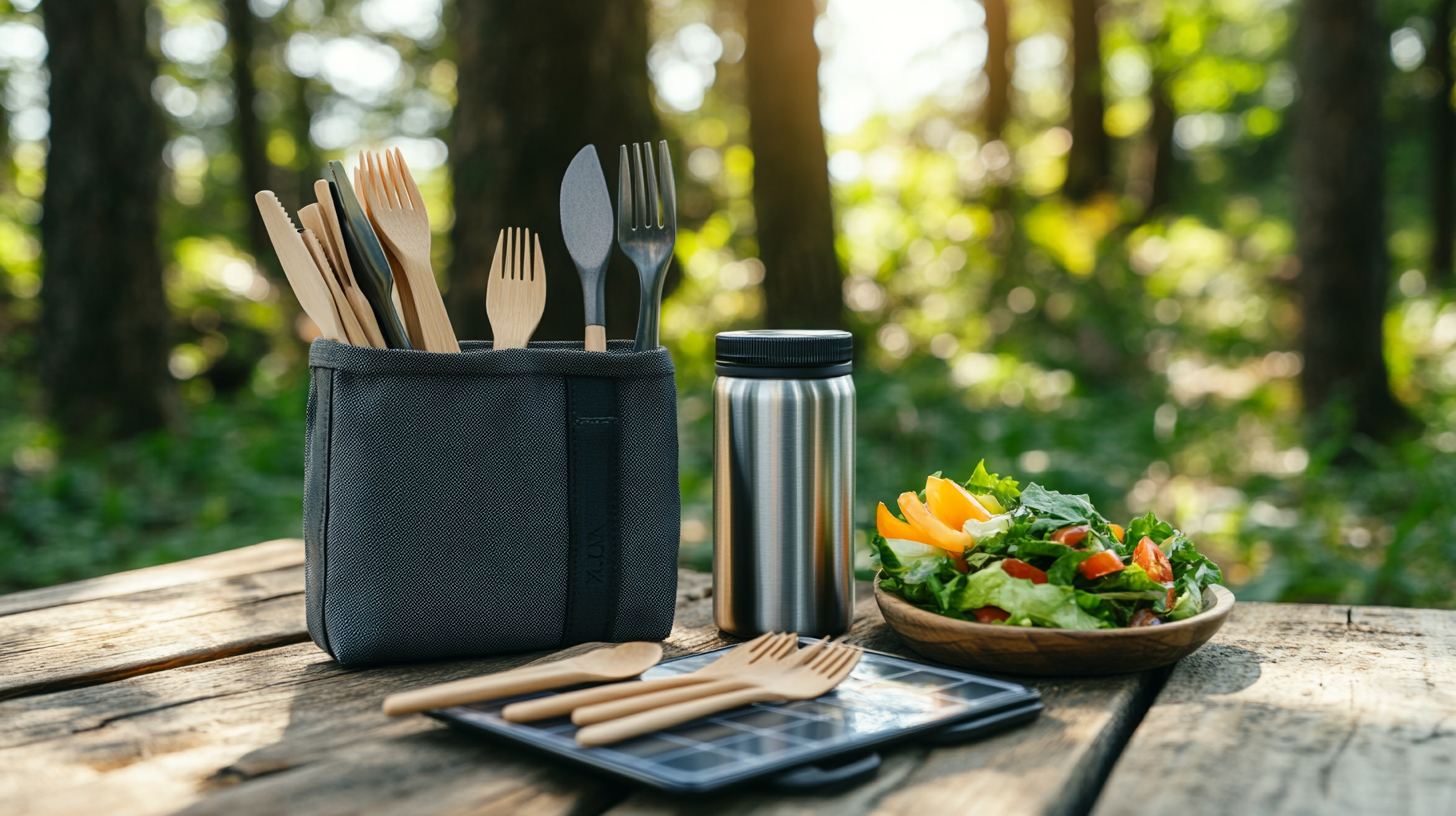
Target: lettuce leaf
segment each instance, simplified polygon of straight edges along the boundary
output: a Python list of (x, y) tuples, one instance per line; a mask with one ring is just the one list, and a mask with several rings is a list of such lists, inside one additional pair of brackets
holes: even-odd
[(1034, 514), (1038, 518), (1029, 530), (1034, 534), (1043, 534), (1063, 527), (1084, 524), (1105, 528), (1108, 522), (1095, 509), (1086, 495), (1071, 495), (1048, 490), (1032, 482), (1021, 495), (1021, 506)]
[(1151, 578), (1142, 567), (1135, 563), (1128, 565), (1121, 571), (1104, 576), (1088, 583), (1084, 588), (1089, 592), (1098, 593), (1136, 591), (1155, 592), (1162, 596), (1166, 595), (1167, 587)]
[(1064, 586), (1073, 586), (1076, 579), (1079, 575), (1078, 568), (1082, 562), (1096, 554), (1095, 552), (1074, 550), (1067, 548), (1067, 552), (1059, 557), (1047, 571), (1049, 583)]
[(1004, 535), (1011, 530), (1013, 523), (1011, 516), (1003, 514), (994, 516), (985, 521), (974, 519), (967, 520), (963, 526), (963, 531), (975, 541), (978, 548), (991, 543)]
[(1168, 620), (1173, 621), (1181, 620), (1199, 614), (1202, 610), (1202, 586), (1190, 575), (1176, 582), (1176, 598), (1173, 606), (1166, 616)]
[(1082, 630), (1110, 628), (1115, 624), (1086, 611), (1079, 605), (1075, 591), (1070, 587), (1049, 584), (1034, 584), (1028, 579), (1013, 578), (1004, 572), (1001, 563), (997, 562), (969, 576), (950, 599), (951, 606), (964, 613), (985, 606), (996, 606), (1011, 614), (1005, 624), (1025, 626), (1037, 625), (1045, 627)]
[(1125, 534), (1125, 543), (1134, 546), (1144, 537), (1149, 537), (1156, 543), (1160, 545), (1175, 533), (1169, 524), (1158, 519), (1153, 511), (1149, 511), (1147, 515), (1130, 521)]
[(1212, 584), (1223, 584), (1223, 577), (1220, 568), (1208, 558), (1198, 551), (1192, 540), (1175, 530), (1162, 546), (1172, 565), (1175, 582), (1191, 576), (1200, 588)]
[(880, 586), (887, 591), (897, 594), (913, 604), (945, 613), (949, 610), (950, 593), (960, 585), (957, 579), (963, 577), (955, 568), (953, 560), (943, 550), (914, 542), (890, 539), (875, 534), (871, 539), (871, 566), (880, 571)]
[(998, 515), (1009, 511), (1019, 505), (1021, 492), (1018, 488), (1019, 482), (1010, 478), (1000, 478), (997, 474), (987, 473), (983, 459), (978, 464), (973, 474), (964, 484), (968, 491), (976, 495), (988, 495), (994, 499), (998, 507), (986, 507), (991, 512)]

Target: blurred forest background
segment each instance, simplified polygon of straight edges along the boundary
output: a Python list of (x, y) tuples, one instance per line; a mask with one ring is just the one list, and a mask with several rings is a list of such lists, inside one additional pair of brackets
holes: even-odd
[[(1453, 165), (1452, 0), (764, 0), (443, 1), (439, 0), (14, 0), (0, 5), (4, 143), (0, 161), (0, 593), (299, 535), (307, 342), (316, 333), (289, 293), (252, 209), (252, 192), (271, 188), (295, 212), (325, 161), (372, 147), (401, 147), (429, 201), (437, 272), (461, 338), (486, 338), (482, 281), (497, 231), (509, 223), (547, 232), (552, 306), (536, 338), (581, 336), (580, 293), (560, 241), (555, 204), (561, 173), (580, 144), (595, 142), (611, 178), (618, 143), (668, 138), (678, 173), (681, 228), (662, 332), (679, 368), (684, 564), (707, 567), (711, 525), (709, 396), (714, 332), (744, 327), (850, 327), (858, 336), (859, 518), (936, 469), (964, 478), (975, 463), (1092, 497), (1121, 516), (1156, 508), (1213, 552), (1244, 599), (1456, 606), (1456, 301), (1452, 295)], [(618, 254), (609, 284), (609, 337), (631, 336), (636, 282)]]

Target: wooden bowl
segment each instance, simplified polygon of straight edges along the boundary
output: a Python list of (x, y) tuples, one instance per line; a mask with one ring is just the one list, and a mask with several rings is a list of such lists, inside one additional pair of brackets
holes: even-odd
[(1204, 612), (1185, 620), (1148, 627), (1084, 631), (998, 625), (958, 620), (921, 609), (882, 589), (876, 579), (875, 597), (887, 623), (916, 653), (945, 664), (989, 672), (1049, 676), (1090, 676), (1134, 672), (1168, 665), (1197, 650), (1225, 623), (1236, 601), (1232, 593), (1217, 584), (1204, 589)]

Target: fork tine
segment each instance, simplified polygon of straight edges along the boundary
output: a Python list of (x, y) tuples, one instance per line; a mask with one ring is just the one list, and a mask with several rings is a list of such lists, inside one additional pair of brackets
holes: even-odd
[(645, 213), (645, 221), (648, 229), (655, 230), (660, 226), (658, 193), (657, 189), (657, 175), (650, 143), (643, 143), (643, 158), (644, 162), (643, 173), (639, 178), (645, 177), (644, 187), (646, 192), (647, 202)]
[(837, 656), (837, 659), (820, 671), (823, 676), (836, 678), (836, 683), (851, 672), (861, 657), (862, 651), (854, 646), (844, 650), (842, 654)]
[(365, 163), (365, 174), (373, 197), (377, 204), (373, 205), (376, 209), (389, 210), (394, 208), (379, 167), (377, 154), (370, 152), (364, 155)]
[(503, 247), (506, 241), (506, 232), (503, 228), (499, 234), (490, 269), (490, 278), (499, 278), (502, 274), (502, 259)]
[(511, 231), (512, 239), (510, 247), (510, 263), (508, 279), (515, 280), (519, 279), (521, 242), (521, 228), (513, 228)]
[(669, 149), (667, 141), (663, 140), (659, 144), (659, 153), (660, 157), (658, 183), (662, 205), (662, 220), (665, 231), (676, 234), (676, 212), (675, 183)]
[(633, 175), (632, 179), (633, 197), (635, 208), (634, 219), (633, 223), (635, 228), (646, 228), (648, 224), (641, 150), (639, 144), (635, 143), (632, 146), (633, 158), (632, 165)]
[(535, 284), (544, 282), (544, 259), (539, 239), (539, 232), (534, 237), (535, 243), (535, 251), (534, 262), (532, 270), (531, 281)]
[(809, 665), (810, 670), (817, 672), (823, 672), (824, 668), (835, 663), (848, 647), (843, 644), (836, 643), (828, 647), (813, 660)]
[(523, 229), (521, 232), (521, 281), (530, 281), (534, 276), (534, 269), (531, 265), (531, 229)]
[(618, 237), (619, 243), (633, 228), (633, 210), (631, 202), (631, 182), (629, 157), (626, 145), (621, 145), (619, 155), (618, 219)]
[(372, 165), (391, 207), (398, 210), (406, 211), (410, 210), (407, 200), (403, 201), (400, 191), (394, 177), (393, 169), (390, 165), (390, 152), (386, 151), (382, 154), (375, 154), (372, 158)]
[(817, 661), (825, 650), (837, 648), (837, 644), (830, 645), (831, 637), (826, 637), (799, 651), (795, 658), (795, 665), (800, 667), (807, 666)]
[(518, 238), (517, 243), (518, 261), (516, 269), (516, 281), (524, 281), (527, 275), (528, 255), (530, 240), (530, 233), (528, 229), (522, 228), (518, 228)]
[(383, 191), (391, 208), (398, 210), (409, 208), (402, 206), (401, 197), (387, 166), (388, 160), (388, 152), (382, 155), (374, 153), (371, 157), (371, 165), (376, 176), (377, 182)]
[(421, 194), (410, 170), (404, 160), (401, 150), (397, 147), (393, 152), (393, 159), (398, 181), (404, 188), (408, 196), (412, 209), (425, 213), (426, 209)]

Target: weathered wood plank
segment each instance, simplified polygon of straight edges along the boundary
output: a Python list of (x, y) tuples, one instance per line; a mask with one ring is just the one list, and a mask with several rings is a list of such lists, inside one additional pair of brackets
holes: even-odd
[[(0, 702), (0, 813), (52, 814), (91, 812), (100, 801), (111, 814), (209, 813), (250, 814), (441, 813), (597, 814), (625, 795), (625, 787), (595, 780), (560, 764), (533, 759), (516, 748), (499, 746), (455, 733), (424, 717), (386, 718), (378, 709), (384, 696), (394, 691), (508, 668), (541, 658), (541, 654), (360, 670), (344, 670), (309, 643), (262, 651), (100, 685)], [(705, 576), (686, 572), (680, 582), (681, 621), (703, 621)], [(672, 655), (718, 643), (717, 633), (679, 622), (667, 651)]]
[(1456, 814), (1456, 611), (1240, 603), (1225, 628), (1205, 648), (1178, 665), (1116, 765), (1094, 811), (1095, 816), (1227, 814)]
[(307, 640), (303, 603), (303, 567), (287, 566), (278, 569), (188, 583), (13, 614), (0, 618), (0, 699), (101, 682)]
[(81, 581), (0, 596), (0, 617), (40, 609), (204, 581), (240, 576), (303, 564), (304, 546), (302, 539), (281, 539), (165, 565), (122, 572)]

